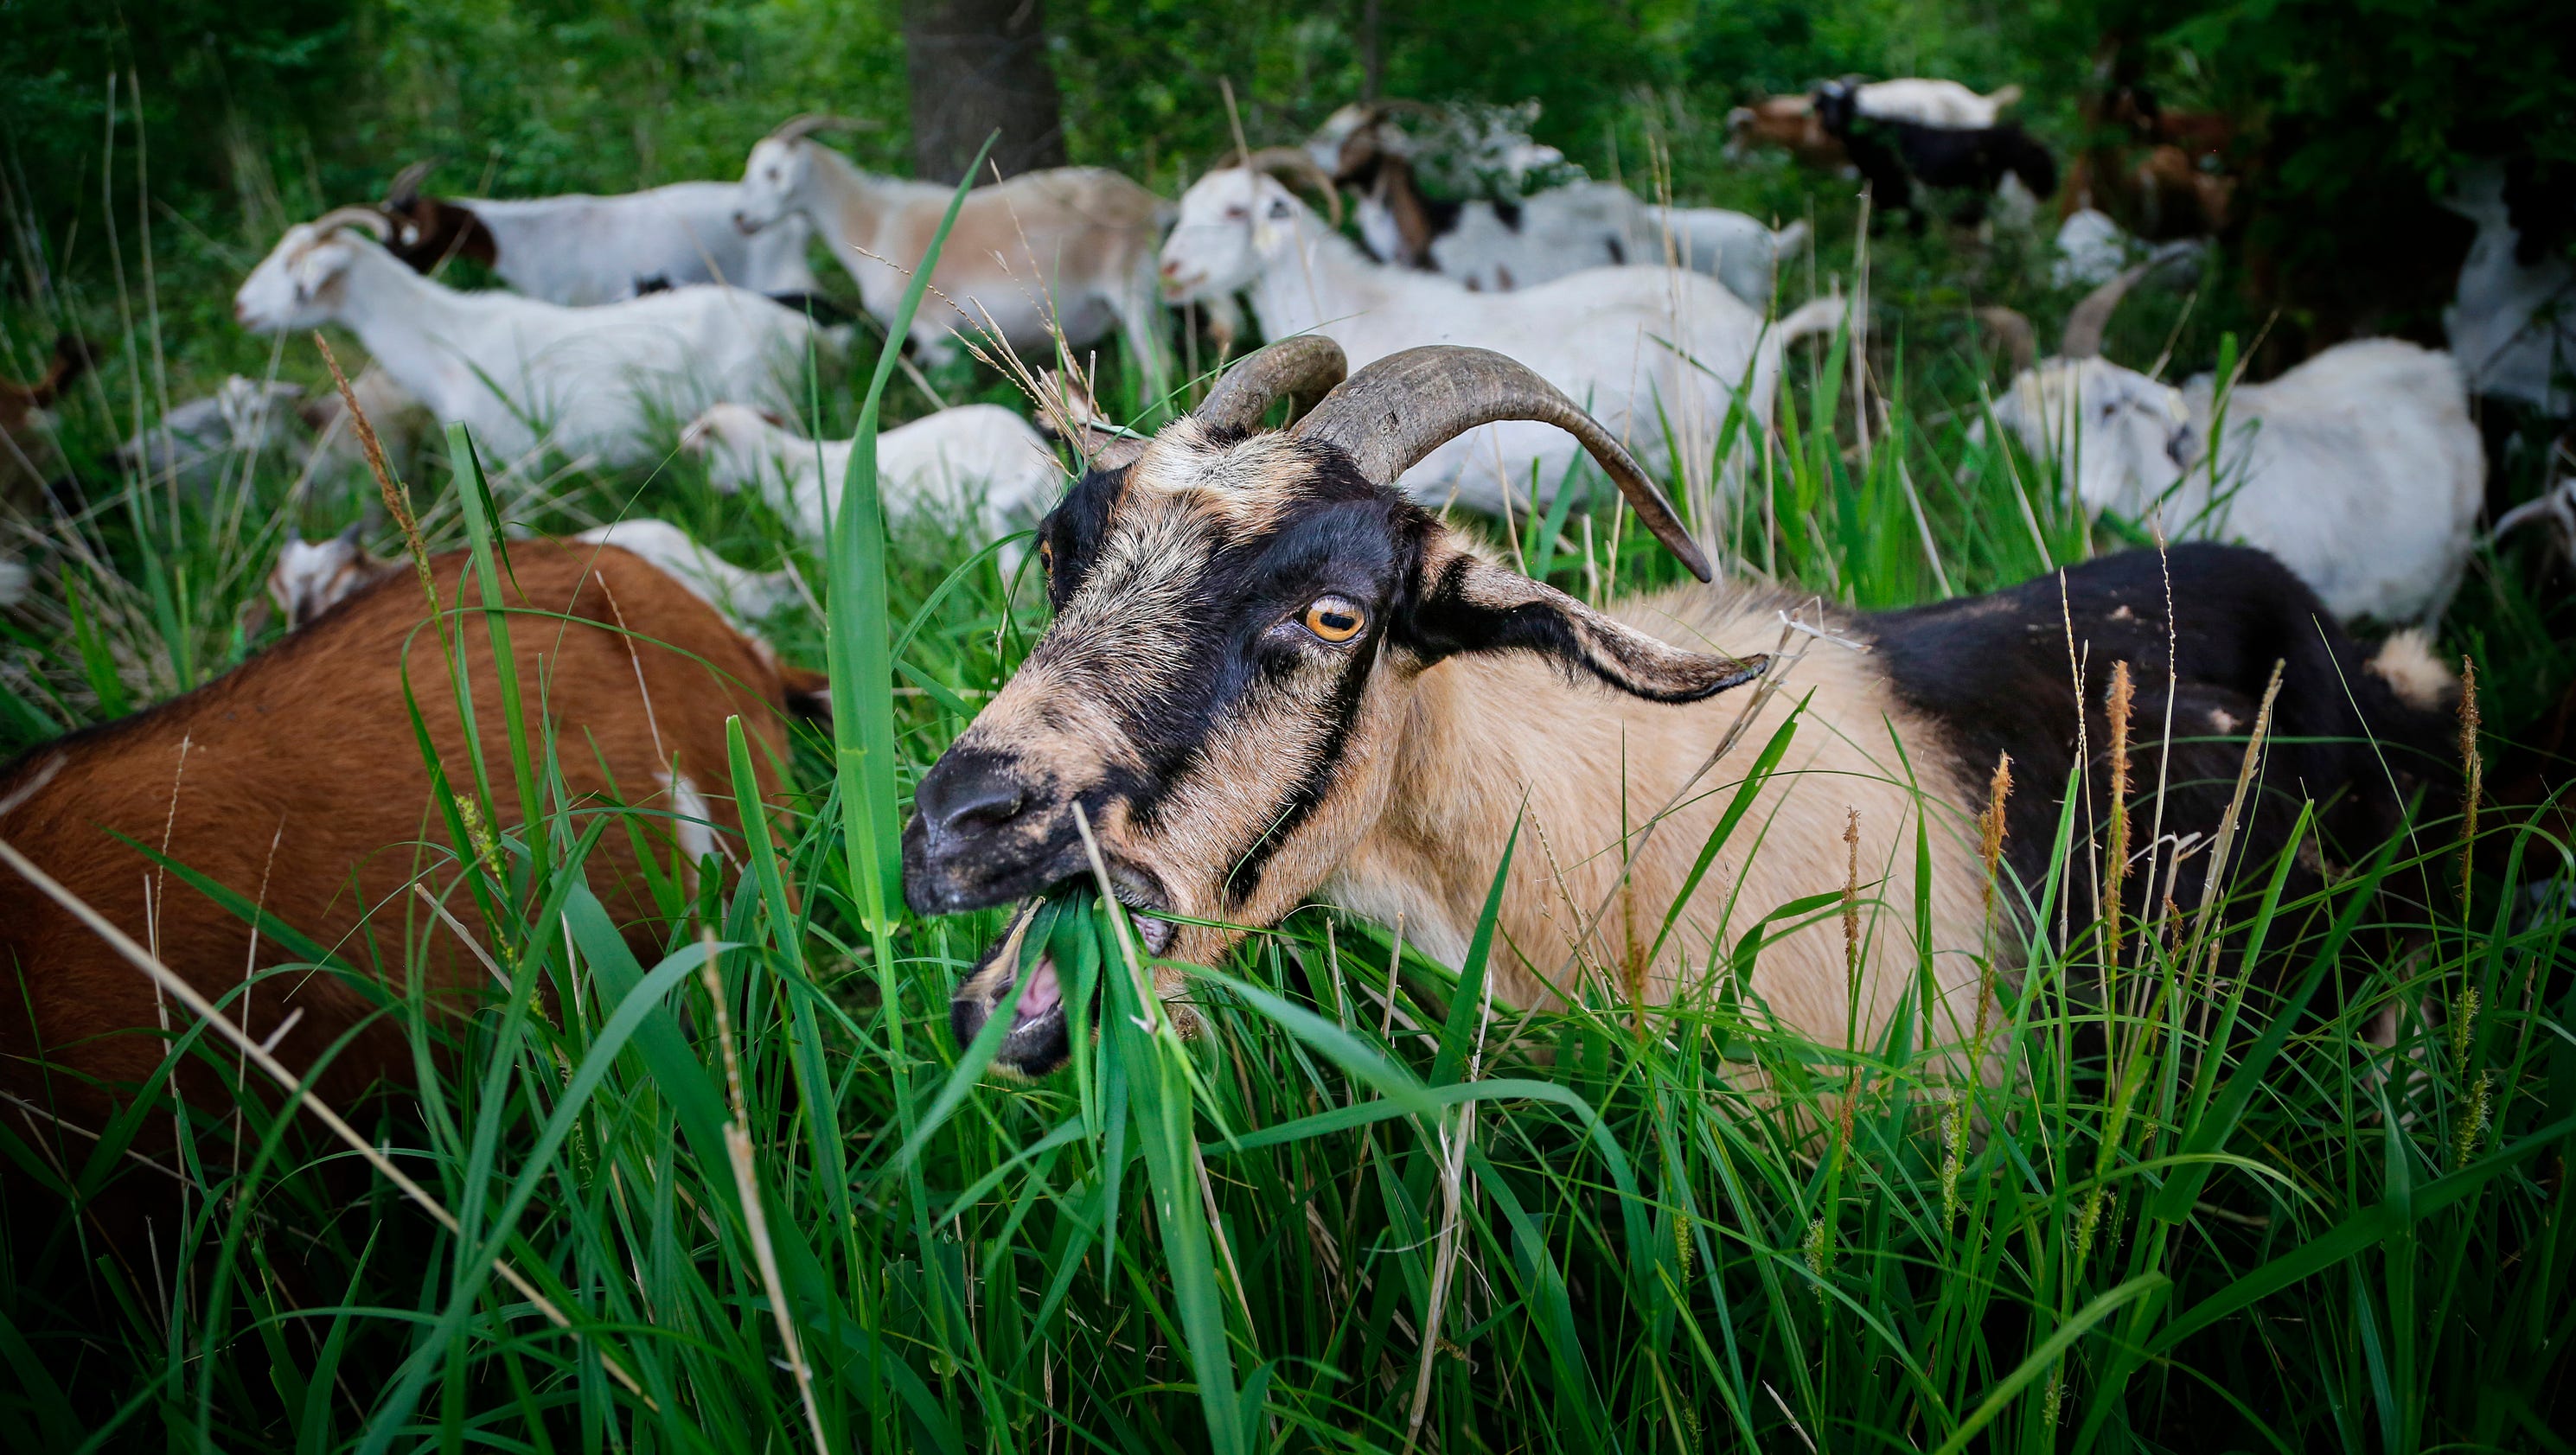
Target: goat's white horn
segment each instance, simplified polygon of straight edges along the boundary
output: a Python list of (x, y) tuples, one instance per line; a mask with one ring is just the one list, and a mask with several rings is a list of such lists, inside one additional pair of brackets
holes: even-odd
[(782, 123), (770, 134), (772, 140), (795, 141), (822, 130), (866, 130), (879, 128), (882, 124), (872, 120), (825, 113), (802, 113)]
[(1247, 169), (1278, 174), (1284, 171), (1307, 183), (1325, 200), (1330, 223), (1337, 228), (1342, 221), (1343, 209), (1338, 187), (1329, 174), (1300, 148), (1275, 146), (1255, 150), (1239, 159)]
[(418, 201), (420, 187), (436, 164), (434, 159), (424, 158), (413, 162), (402, 169), (390, 183), (383, 206), (390, 208), (399, 209), (409, 207)]
[(1349, 455), (1369, 480), (1390, 487), (1403, 472), (1444, 444), (1478, 425), (1509, 420), (1549, 423), (1573, 435), (1619, 488), (1646, 527), (1702, 582), (1713, 580), (1713, 569), (1664, 493), (1613, 436), (1557, 388), (1522, 363), (1490, 350), (1456, 345), (1430, 345), (1401, 351), (1366, 366), (1329, 394), (1290, 432), (1334, 445)]
[(329, 211), (314, 219), (311, 225), (319, 233), (328, 233), (343, 227), (355, 226), (367, 231), (381, 241), (391, 236), (392, 224), (377, 208), (370, 206), (343, 206)]

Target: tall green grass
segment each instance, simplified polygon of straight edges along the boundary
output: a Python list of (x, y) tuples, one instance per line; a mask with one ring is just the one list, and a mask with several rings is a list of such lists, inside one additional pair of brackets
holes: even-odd
[[(513, 715), (507, 779), (458, 785), (505, 834), (448, 826), (490, 915), (510, 990), (458, 1023), (394, 1002), (417, 1047), (415, 1085), (349, 1113), (446, 1214), (441, 1218), (271, 1100), (196, 1112), (167, 1172), (25, 1117), (0, 1119), (0, 1146), (43, 1202), (12, 1207), (0, 1295), (0, 1442), (13, 1449), (575, 1450), (1887, 1450), (2568, 1448), (2568, 1152), (2576, 1146), (2576, 977), (2569, 974), (2567, 846), (2512, 823), (2488, 829), (2466, 889), (2421, 906), (2382, 885), (2459, 882), (2455, 807), (2430, 803), (2409, 832), (2306, 901), (2260, 871), (2207, 919), (2131, 929), (2116, 965), (2079, 908), (2064, 939), (1998, 928), (1998, 1078), (1960, 1087), (1915, 1015), (1853, 1050), (1802, 1044), (1716, 991), (1644, 1008), (1604, 992), (1553, 1011), (1495, 1003), (1489, 971), (1520, 950), (1482, 923), (1465, 965), (1434, 966), (1370, 925), (1312, 908), (1189, 980), (1203, 1035), (1183, 1039), (1110, 907), (1069, 894), (1030, 935), (1066, 968), (1079, 1035), (1069, 1071), (1035, 1086), (985, 1078), (993, 1044), (953, 1045), (945, 1005), (999, 917), (915, 918), (894, 881), (905, 794), (1043, 623), (1036, 596), (941, 522), (888, 512), (863, 447), (822, 557), (682, 472), (562, 482), (530, 503), (484, 481), (462, 436), (446, 442), (440, 530), (492, 574), (508, 526), (635, 508), (711, 525), (737, 556), (799, 561), (825, 611), (771, 624), (788, 654), (831, 667), (835, 726), (799, 742), (800, 805), (771, 844), (664, 880), (661, 953), (634, 956), (578, 872), (610, 821), (563, 811), (544, 714)], [(2102, 537), (2026, 457), (1962, 443), (1983, 371), (1926, 343), (1894, 350), (1861, 448), (1839, 351), (1793, 368), (1778, 441), (1731, 518), (1738, 563), (1864, 607), (1982, 589), (2085, 556)], [(255, 644), (234, 615), (288, 510), (274, 482), (252, 481), (236, 518), (129, 489), (105, 506), (63, 572), (63, 614), (11, 625), (16, 700), (54, 728), (104, 718), (200, 679)], [(1529, 568), (1589, 598), (1674, 578), (1647, 541), (1567, 495), (1509, 533)], [(74, 1210), (115, 1178), (185, 1179), (184, 1224), (154, 1230), (158, 1263), (111, 1258)], [(2464, 639), (2499, 641), (2554, 619), (2511, 562), (2490, 562), (2460, 611)], [(1741, 963), (1781, 924), (1841, 912), (1841, 894), (1744, 910), (1725, 945)], [(885, 360), (828, 414), (868, 433), (887, 406)], [(2361, 1033), (2386, 1002), (2435, 1010), (2382, 1051)], [(190, 1029), (171, 1053), (235, 1068), (221, 1039)], [(2280, 954), (2284, 978), (2250, 986), (2246, 943)], [(506, 634), (508, 616), (465, 605), (451, 629)], [(1912, 918), (1859, 883), (1859, 914)], [(2393, 918), (2411, 952), (2376, 957)]]

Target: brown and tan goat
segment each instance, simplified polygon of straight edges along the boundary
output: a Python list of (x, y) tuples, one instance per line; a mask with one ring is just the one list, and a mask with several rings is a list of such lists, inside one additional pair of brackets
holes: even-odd
[[(1095, 167), (1063, 167), (1023, 173), (969, 192), (931, 274), (932, 289), (910, 326), (909, 343), (931, 359), (955, 355), (955, 334), (992, 334), (1030, 357), (1051, 357), (1058, 341), (1078, 347), (1121, 329), (1154, 371), (1165, 364), (1162, 315), (1156, 300), (1155, 255), (1168, 207), (1148, 190), (1117, 172)], [(859, 287), (863, 306), (876, 318), (890, 323), (950, 204), (953, 188), (867, 173), (815, 139), (817, 130), (851, 124), (833, 117), (801, 116), (783, 124), (749, 152), (734, 221), (744, 233), (761, 233), (794, 218), (809, 218)]]
[[(272, 971), (304, 959), (145, 854), (138, 843), (204, 876), (320, 946), (398, 1002), (410, 993), (452, 1012), (491, 992), (477, 949), (496, 939), (462, 882), (471, 845), (452, 843), (405, 701), (413, 694), (446, 780), (471, 796), (474, 768), (444, 655), (415, 573), (378, 581), (235, 670), (149, 711), (42, 747), (0, 768), (0, 838), (212, 999), (229, 1001), (230, 1015), (300, 1071), (350, 1033), (317, 1084), (335, 1104), (410, 1070), (401, 1010), (382, 1016), (347, 971)], [(661, 570), (614, 547), (526, 542), (509, 547), (501, 592), (533, 753), (552, 745), (562, 793), (542, 805), (585, 818), (623, 806), (658, 863), (677, 845), (689, 869), (740, 823), (728, 765), (725, 719), (742, 717), (764, 795), (776, 790), (787, 686), (769, 656)], [(94, 1128), (163, 1061), (169, 1044), (153, 983), (29, 879), (0, 865), (0, 1091), (75, 1126)], [(517, 817), (503, 699), (484, 615), (462, 554), (433, 558), (431, 571), (471, 684), (475, 734), (503, 816)], [(612, 824), (587, 859), (588, 881), (639, 952), (654, 951), (666, 935), (632, 833)], [(178, 1076), (182, 1095), (201, 1102), (222, 1093), (215, 1073), (192, 1065)], [(154, 1117), (143, 1141), (166, 1140), (166, 1122)]]
[[(2005, 592), (1904, 612), (1856, 615), (1772, 588), (1683, 588), (1597, 610), (1502, 566), (1392, 488), (1404, 468), (1465, 429), (1503, 418), (1554, 423), (1579, 437), (1653, 530), (1705, 580), (1709, 574), (1663, 496), (1596, 423), (1521, 365), (1485, 351), (1443, 346), (1396, 353), (1344, 381), (1339, 349), (1310, 337), (1255, 354), (1190, 418), (1090, 472), (1040, 528), (1041, 554), (1056, 618), (1018, 672), (920, 782), (905, 842), (905, 892), (925, 914), (1025, 902), (952, 1005), (954, 1032), (972, 1037), (1020, 977), (1020, 943), (1040, 897), (1092, 878), (1074, 810), (1092, 827), (1109, 879), (1156, 957), (1204, 964), (1314, 896), (1391, 925), (1436, 959), (1458, 961), (1516, 825), (1493, 974), (1498, 995), (1533, 1005), (1588, 988), (1653, 1001), (1702, 992), (1747, 952), (1746, 1001), (1799, 1035), (1834, 1046), (1874, 1041), (1923, 977), (1935, 991), (1931, 1044), (1965, 1044), (1991, 938), (1975, 821), (2000, 754), (2011, 754), (2022, 789), (2008, 803), (2012, 867), (2033, 901), (2042, 892), (2078, 741), (2109, 742), (2103, 694), (2115, 660), (2132, 663), (2137, 722), (2175, 721), (2169, 763), (2141, 748), (2136, 781), (2163, 784), (2162, 832), (2208, 837), (2224, 813), (2273, 662), (2286, 663), (2270, 771), (2280, 784), (2352, 784), (2325, 817), (2338, 838), (2383, 840), (2404, 798), (2371, 754), (2372, 733), (2438, 746), (2441, 714), (2400, 696), (2289, 573), (2259, 551), (2203, 545), (2107, 558)], [(996, 1065), (1039, 1075), (1069, 1054), (1062, 986), (1043, 959), (1031, 967)], [(1796, 713), (1791, 743), (1686, 901), (1692, 866), (1769, 740)], [(2278, 858), (2296, 806), (2249, 804), (2229, 867)], [(1857, 878), (1865, 925), (1856, 974), (1830, 901)], [(1255, 431), (1277, 396), (1323, 396), (1292, 429)], [(2154, 886), (2193, 903), (2209, 853)], [(2069, 684), (2069, 642), (2089, 659), (2082, 699)], [(2096, 752), (2088, 804), (2108, 805)], [(1783, 640), (1808, 642), (1793, 658), (1756, 650)], [(1999, 956), (2024, 942), (2008, 911)]]

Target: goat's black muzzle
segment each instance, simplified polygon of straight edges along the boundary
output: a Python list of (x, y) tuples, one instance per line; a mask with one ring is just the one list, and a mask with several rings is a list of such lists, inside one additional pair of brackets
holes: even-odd
[(904, 894), (913, 910), (926, 915), (961, 913), (1031, 897), (1084, 870), (1084, 856), (1068, 805), (1048, 787), (1035, 781), (1007, 755), (969, 747), (951, 750), (924, 775), (915, 791), (916, 813), (903, 838)]

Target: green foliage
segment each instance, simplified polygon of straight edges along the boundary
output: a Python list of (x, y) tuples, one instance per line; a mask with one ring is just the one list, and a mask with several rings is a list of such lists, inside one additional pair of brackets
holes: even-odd
[[(419, 1080), (360, 1115), (460, 1224), (450, 1233), (265, 1091), (186, 1119), (186, 1216), (156, 1243), (176, 1277), (109, 1259), (71, 1207), (115, 1178), (164, 1178), (117, 1155), (145, 1104), (99, 1144), (0, 1118), (0, 1152), (38, 1188), (0, 1227), (0, 1446), (27, 1448), (808, 1450), (950, 1449), (1404, 1449), (1418, 1380), (1426, 1391), (1418, 1450), (2566, 1448), (2576, 1005), (2561, 844), (2490, 821), (2469, 905), (2398, 906), (2371, 891), (2427, 863), (2454, 883), (2451, 805), (2310, 903), (2250, 882), (2222, 921), (2294, 952), (2276, 988), (2182, 935), (2109, 969), (2079, 910), (2071, 943), (1988, 947), (2022, 968), (1992, 1029), (2008, 1073), (1962, 1087), (1912, 1030), (1855, 1051), (1798, 1043), (1721, 989), (1642, 1009), (1596, 992), (1573, 1008), (1479, 1007), (1500, 935), (1451, 968), (1396, 953), (1384, 930), (1312, 908), (1189, 982), (1206, 1034), (1184, 1042), (1143, 992), (1115, 911), (1077, 892), (1039, 929), (1084, 1023), (1073, 1067), (1042, 1085), (996, 1083), (946, 1032), (946, 997), (995, 932), (993, 913), (923, 921), (887, 897), (887, 833), (912, 785), (1045, 623), (1038, 594), (956, 521), (872, 509), (863, 465), (830, 553), (689, 467), (499, 477), (476, 489), (466, 451), (432, 449), (413, 477), (435, 545), (492, 551), (501, 535), (654, 514), (747, 566), (796, 568), (822, 601), (765, 624), (785, 658), (837, 667), (835, 736), (799, 742), (796, 809), (685, 897), (666, 873), (660, 951), (634, 957), (576, 872), (617, 816), (555, 801), (548, 715), (515, 714), (507, 777), (465, 786), (509, 835), (500, 867), (459, 859), (499, 921), (509, 989), (453, 1026), (409, 1013)], [(228, 291), (281, 218), (366, 194), (410, 155), (444, 155), (449, 186), (535, 191), (730, 174), (748, 137), (792, 110), (829, 107), (898, 123), (847, 143), (876, 165), (901, 165), (900, 50), (889, 14), (843, 5), (379, 4), (327, 20), (271, 6), (261, 20), (370, 78), (295, 102), (311, 72), (226, 61), (244, 145), (192, 162), (220, 129), (152, 119), (157, 232), (143, 253), (126, 125), (117, 161), (124, 286), (88, 222), (48, 305), (118, 336), (107, 378), (66, 406), (66, 449), (89, 479), (147, 400), (231, 367), (315, 375), (307, 342), (245, 339), (224, 317)], [(1792, 360), (1771, 455), (1727, 520), (1736, 563), (1856, 607), (1901, 605), (2021, 580), (2121, 539), (2011, 446), (1966, 440), (1997, 375), (1964, 323), (1972, 301), (2060, 310), (2009, 231), (1987, 249), (1878, 238), (1866, 276), (1883, 321), (1865, 447), (1842, 345)], [(1389, 90), (1550, 102), (1541, 133), (1598, 171), (1668, 159), (1677, 192), (1817, 211), (1823, 242), (1782, 287), (1852, 276), (1849, 205), (1809, 180), (1720, 162), (1716, 107), (1845, 69), (2022, 81), (2062, 119), (2094, 22), (2075, 10), (2034, 9), (2008, 26), (1957, 0), (1840, 0), (1798, 11), (1768, 6), (1389, 15)], [(268, 640), (243, 617), (282, 533), (359, 520), (374, 487), (339, 474), (301, 486), (264, 461), (205, 496), (113, 483), (63, 532), (33, 605), (0, 620), (0, 755), (180, 691)], [(1053, 10), (1075, 154), (1167, 181), (1229, 144), (1216, 78), (1233, 78), (1254, 143), (1292, 138), (1357, 89), (1356, 13), (1154, 3)], [(2576, 667), (2565, 601), (2536, 548), (2478, 559), (2444, 641), (2480, 662), (2498, 737), (2538, 718)], [(102, 113), (73, 84), (106, 20), (42, 11), (57, 50), (0, 53), (22, 195), (95, 210)], [(1650, 543), (1571, 494), (1497, 538), (1533, 571), (1587, 600), (1679, 579)], [(2223, 297), (2133, 299), (2111, 351), (2189, 368), (2231, 355)], [(867, 344), (819, 382), (818, 435), (929, 407)], [(2439, 1006), (2393, 1055), (2363, 1040), (2373, 1007)], [(171, 1052), (231, 1078), (230, 1048), (197, 1032)], [(2415, 932), (2410, 955), (2364, 949), (2376, 914)], [(39, 346), (33, 307), (12, 307), (11, 365)], [(495, 1274), (498, 1256), (565, 1314), (560, 1326)], [(2111, 973), (2144, 990), (2106, 1014), (2090, 989)], [(937, 385), (1007, 399), (1008, 387), (963, 369)], [(1816, 909), (1743, 905), (1739, 926)], [(1792, 764), (1796, 728), (1749, 776)]]

